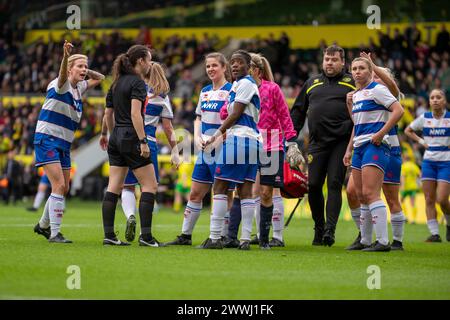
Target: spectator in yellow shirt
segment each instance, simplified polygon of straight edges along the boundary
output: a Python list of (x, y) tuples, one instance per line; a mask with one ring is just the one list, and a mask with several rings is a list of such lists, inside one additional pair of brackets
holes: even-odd
[(179, 166), (178, 173), (178, 177), (177, 182), (175, 187), (174, 210), (175, 212), (179, 212), (183, 203), (184, 198), (187, 202), (190, 191), (192, 181), (191, 177), (193, 172), (194, 166), (192, 162), (184, 162)]
[(419, 190), (418, 180), (420, 177), (421, 172), (420, 169), (416, 163), (412, 161), (409, 155), (405, 153), (403, 157), (403, 162), (401, 172), (401, 200), (402, 204), (406, 197), (409, 197), (412, 209), (412, 213), (410, 221), (411, 223), (415, 223), (416, 219), (417, 211), (415, 204), (415, 198), (416, 194)]

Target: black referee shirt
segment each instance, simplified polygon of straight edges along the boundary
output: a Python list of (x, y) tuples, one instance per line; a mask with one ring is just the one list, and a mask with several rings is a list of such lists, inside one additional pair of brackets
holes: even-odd
[(115, 126), (122, 127), (133, 127), (131, 116), (131, 100), (136, 99), (142, 102), (141, 112), (143, 111), (143, 107), (147, 96), (147, 91), (145, 82), (136, 75), (124, 75), (119, 77), (114, 88), (111, 85), (106, 98), (106, 108), (114, 108)]
[(353, 123), (349, 115), (346, 103), (346, 94), (356, 89), (351, 75), (343, 71), (335, 77), (328, 77), (322, 73), (316, 76), (309, 78), (305, 83), (299, 95), (295, 101), (291, 113), (294, 129), (299, 133), (303, 127), (307, 116), (310, 138), (310, 149), (323, 147), (342, 139), (349, 139), (353, 127)]

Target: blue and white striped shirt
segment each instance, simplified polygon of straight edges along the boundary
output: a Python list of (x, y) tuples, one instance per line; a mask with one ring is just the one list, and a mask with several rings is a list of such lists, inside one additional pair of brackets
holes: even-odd
[(244, 112), (236, 122), (227, 132), (227, 136), (235, 136), (259, 140), (263, 140), (257, 126), (259, 120), (260, 106), (260, 100), (259, 91), (254, 79), (248, 75), (235, 81), (232, 86), (229, 98), (229, 102), (227, 106), (227, 110), (230, 115), (233, 111), (234, 103), (238, 102), (246, 105)]
[(170, 101), (168, 96), (163, 94), (156, 96), (153, 95), (152, 89), (149, 89), (147, 94), (148, 98), (147, 103), (145, 107), (144, 118), (144, 129), (148, 140), (151, 141), (156, 142), (156, 131), (160, 118), (164, 118), (173, 119), (173, 113)]
[(50, 141), (54, 146), (65, 150), (69, 150), (74, 139), (74, 134), (79, 125), (82, 114), (82, 95), (87, 89), (87, 81), (82, 81), (78, 82), (76, 88), (73, 88), (68, 79), (61, 88), (57, 88), (58, 77), (48, 84), (46, 98), (39, 115), (34, 138), (34, 144), (38, 144), (43, 140)]
[(435, 161), (450, 161), (450, 112), (446, 111), (442, 117), (438, 119), (434, 118), (432, 112), (426, 112), (412, 122), (409, 126), (415, 131), (422, 131), (425, 143), (429, 146), (424, 155), (424, 160)]
[(201, 116), (201, 131), (203, 140), (207, 140), (210, 136), (214, 135), (215, 131), (219, 128), (223, 121), (220, 118), (220, 111), (223, 106), (227, 103), (229, 97), (229, 93), (231, 89), (231, 83), (227, 82), (221, 88), (217, 90), (213, 90), (213, 84), (204, 87), (201, 91), (198, 102), (196, 110), (196, 115)]
[[(370, 141), (372, 137), (384, 127), (389, 118), (390, 106), (397, 100), (389, 91), (385, 86), (373, 81), (366, 88), (356, 91), (353, 96), (353, 105), (352, 112), (355, 126), (354, 129), (354, 148), (358, 147)], [(383, 143), (390, 145), (389, 135), (385, 135), (383, 138)]]

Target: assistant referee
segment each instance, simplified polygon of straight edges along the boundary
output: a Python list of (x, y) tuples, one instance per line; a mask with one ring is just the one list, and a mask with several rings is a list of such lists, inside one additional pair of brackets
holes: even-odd
[[(346, 171), (342, 161), (353, 128), (353, 124), (346, 107), (346, 94), (356, 89), (351, 75), (344, 70), (345, 63), (344, 50), (336, 45), (325, 48), (323, 55), (323, 72), (308, 79), (305, 83), (291, 110), (291, 117), (296, 131), (300, 132), (304, 125), (306, 118), (308, 118), (309, 138), (308, 158), (309, 202), (315, 224), (315, 235), (312, 244), (333, 246), (335, 239), (334, 235), (342, 203), (341, 193)], [(326, 210), (326, 223), (324, 217), (324, 199), (322, 188), (327, 177), (328, 194)]]

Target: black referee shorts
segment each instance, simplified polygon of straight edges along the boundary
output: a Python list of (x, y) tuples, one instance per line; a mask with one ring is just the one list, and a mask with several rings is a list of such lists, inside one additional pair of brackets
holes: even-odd
[(283, 187), (283, 175), (284, 155), (284, 151), (269, 151), (260, 153), (259, 161), (260, 179), (260, 184), (263, 185), (272, 186), (275, 188), (279, 188)]
[(145, 158), (140, 155), (140, 143), (137, 135), (133, 127), (117, 127), (116, 125), (109, 139), (108, 150), (109, 162), (110, 166), (124, 167), (128, 167), (133, 170), (147, 165), (152, 163), (151, 157)]

